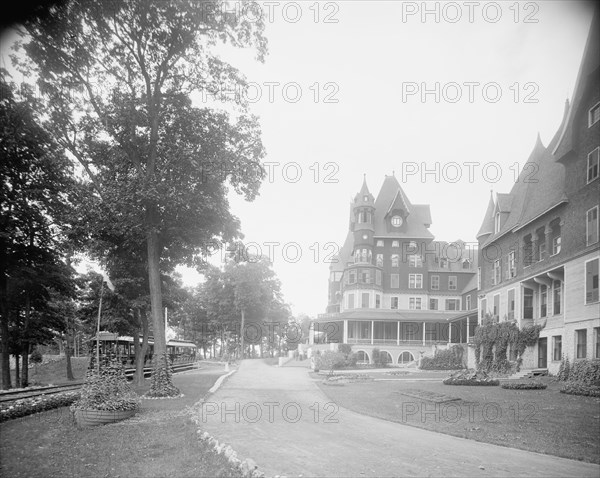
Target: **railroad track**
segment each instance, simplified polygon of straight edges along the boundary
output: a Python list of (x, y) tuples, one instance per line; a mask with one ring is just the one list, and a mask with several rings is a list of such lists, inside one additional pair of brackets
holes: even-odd
[[(78, 390), (83, 384), (83, 382), (77, 382), (75, 383), (70, 383), (65, 385), (49, 386), (34, 388), (23, 390), (10, 390), (0, 392), (0, 403), (4, 402), (13, 401), (26, 398), (31, 398), (43, 395), (47, 395), (70, 391)], [(196, 363), (185, 363), (172, 365), (173, 373), (177, 373), (185, 371), (191, 370), (195, 367)], [(125, 374), (130, 381), (133, 377), (135, 369), (126, 369)], [(149, 377), (151, 374), (152, 368), (148, 367), (144, 369), (144, 377)]]

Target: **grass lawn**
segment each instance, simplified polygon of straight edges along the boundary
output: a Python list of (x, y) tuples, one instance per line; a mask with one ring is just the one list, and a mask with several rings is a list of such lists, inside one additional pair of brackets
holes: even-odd
[[(225, 457), (208, 450), (203, 442), (198, 442), (197, 429), (187, 418), (185, 407), (191, 406), (203, 396), (223, 372), (221, 367), (210, 368), (205, 371), (174, 375), (174, 382), (186, 396), (182, 398), (171, 400), (142, 400), (142, 410), (133, 418), (119, 423), (85, 429), (76, 429), (67, 407), (3, 423), (0, 438), (0, 476), (13, 477), (157, 477), (242, 476), (237, 470), (232, 469)], [(137, 392), (142, 393), (150, 387), (148, 382)]]
[(560, 384), (549, 378), (542, 378), (549, 387), (545, 390), (506, 390), (498, 386), (449, 386), (437, 381), (361, 381), (328, 385), (317, 382), (322, 391), (336, 404), (360, 413), (469, 439), (589, 462), (600, 463), (600, 399), (596, 398), (559, 394)]
[[(28, 377), (30, 386), (39, 385), (46, 385), (50, 384), (57, 385), (70, 383), (67, 378), (66, 365), (66, 359), (64, 359), (42, 364), (36, 365), (29, 369), (29, 373)], [(89, 357), (72, 357), (71, 360), (73, 374), (76, 382), (80, 382), (84, 380), (89, 362)], [(18, 388), (15, 383), (15, 370), (11, 370), (11, 382), (14, 388)]]

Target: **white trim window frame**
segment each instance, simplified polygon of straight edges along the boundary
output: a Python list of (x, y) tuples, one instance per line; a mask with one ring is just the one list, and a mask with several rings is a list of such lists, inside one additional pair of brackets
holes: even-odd
[[(591, 107), (588, 111), (588, 128), (592, 126), (600, 120), (600, 102), (597, 102), (596, 104)], [(596, 116), (595, 120), (594, 116)]]
[[(597, 243), (599, 239), (600, 234), (599, 227), (599, 205), (593, 207), (586, 211), (586, 245), (589, 246)], [(595, 237), (590, 236), (590, 223), (595, 226), (595, 231), (593, 231)], [(590, 213), (596, 216), (590, 222)], [(592, 241), (589, 239), (592, 238)]]
[[(587, 157), (587, 163), (586, 174), (587, 184), (588, 184), (599, 178), (600, 172), (600, 147), (597, 147), (589, 153)], [(594, 161), (591, 164), (590, 160)]]
[(431, 275), (430, 280), (430, 284), (431, 290), (439, 290), (440, 284), (440, 276), (438, 275)]
[[(585, 261), (584, 266), (584, 304), (587, 305), (597, 304), (600, 300), (599, 284), (598, 283), (599, 279), (600, 263), (600, 257), (596, 257)], [(591, 270), (589, 274), (588, 272), (588, 264), (592, 263), (597, 262), (595, 280)], [(591, 276), (591, 291), (588, 291), (588, 274)], [(596, 294), (593, 294), (595, 290)], [(594, 289), (594, 284), (596, 286)]]

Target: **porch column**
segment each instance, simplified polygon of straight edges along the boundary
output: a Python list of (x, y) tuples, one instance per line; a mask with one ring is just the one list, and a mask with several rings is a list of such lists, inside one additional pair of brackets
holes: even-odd
[(451, 343), (452, 343), (452, 322), (449, 322), (449, 333), (448, 342)]
[(467, 343), (469, 342), (470, 334), (470, 322), (469, 317), (468, 315), (466, 319), (467, 323), (467, 331), (466, 335), (467, 335), (466, 341)]
[(375, 344), (374, 343), (374, 321), (371, 321), (371, 345)]
[(397, 324), (397, 344), (399, 347), (400, 343), (400, 321), (398, 321)]
[(422, 336), (422, 345), (425, 346), (426, 338), (426, 324), (424, 321), (422, 324), (423, 329)]
[(348, 321), (347, 319), (343, 321), (343, 343), (346, 344), (348, 343)]

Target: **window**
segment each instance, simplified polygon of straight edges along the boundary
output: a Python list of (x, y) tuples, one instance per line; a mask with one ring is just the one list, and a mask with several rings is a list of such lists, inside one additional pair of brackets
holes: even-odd
[(357, 280), (356, 271), (357, 270), (353, 269), (349, 271), (349, 284), (355, 284)]
[(384, 247), (384, 241), (382, 240), (377, 240), (376, 246), (379, 247)]
[(481, 319), (485, 318), (485, 315), (487, 311), (487, 299), (481, 299), (480, 306), (480, 317)]
[(599, 267), (600, 259), (596, 258), (585, 263), (585, 303), (590, 304), (599, 301)]
[(369, 198), (368, 195), (364, 195), (363, 197), (363, 201), (366, 202), (368, 202)]
[(481, 267), (478, 267), (477, 276), (477, 289), (480, 290), (481, 290)]
[(409, 274), (409, 289), (421, 289), (422, 287), (422, 281), (423, 275), (421, 274)]
[(500, 212), (497, 212), (495, 218), (495, 225), (494, 232), (497, 233), (500, 231)]
[(501, 281), (501, 268), (500, 259), (494, 261), (493, 270), (492, 285), (496, 285), (500, 283)]
[(391, 274), (391, 288), (399, 288), (399, 274)]
[(391, 300), (391, 309), (398, 309), (399, 299), (398, 297), (392, 297)]
[(392, 226), (396, 227), (400, 227), (401, 226), (403, 221), (401, 216), (394, 216), (391, 218), (391, 222)]
[(554, 336), (553, 339), (553, 353), (552, 360), (555, 361), (561, 361), (562, 359), (562, 336)]
[(448, 279), (448, 290), (456, 290), (457, 288), (457, 276), (449, 276)]
[(348, 310), (349, 309), (354, 309), (354, 294), (352, 293), (353, 294), (348, 294), (347, 299)]
[(586, 358), (587, 354), (587, 330), (585, 329), (575, 330), (576, 354), (576, 358)]
[(432, 310), (438, 310), (438, 299), (436, 298), (431, 298), (429, 302), (429, 309)]
[(377, 254), (376, 257), (376, 265), (379, 267), (383, 267), (383, 254)]
[(399, 267), (399, 255), (397, 254), (392, 254), (391, 257), (391, 263), (392, 267)]
[(587, 183), (591, 182), (598, 178), (599, 172), (600, 148), (597, 148), (588, 154), (587, 165)]
[(467, 259), (466, 259), (462, 261), (462, 268), (467, 270), (470, 269), (471, 265), (471, 261)]
[(515, 319), (515, 289), (510, 289), (507, 293), (507, 302), (508, 312), (507, 316), (509, 321), (511, 321)]
[(422, 259), (420, 255), (409, 255), (409, 267), (419, 268), (422, 267)]
[(590, 127), (600, 120), (600, 102), (595, 104), (592, 108), (590, 108), (588, 115), (588, 127)]
[(421, 310), (421, 298), (410, 297), (409, 300), (409, 309), (412, 310)]
[(508, 256), (508, 274), (509, 278), (513, 278), (516, 277), (515, 253), (516, 252), (512, 251), (511, 251)]
[(409, 251), (416, 251), (417, 249), (417, 243), (414, 241), (410, 241), (409, 244)]
[(439, 285), (440, 279), (439, 275), (432, 275), (430, 279), (431, 287), (432, 290), (439, 290)]
[(393, 241), (392, 242), (392, 247), (397, 248), (399, 247), (399, 241), (395, 240)]
[(524, 266), (528, 266), (532, 264), (534, 251), (533, 250), (533, 245), (531, 235), (527, 235), (523, 240), (523, 262)]
[(561, 237), (560, 235), (553, 237), (552, 244), (552, 255), (555, 255), (561, 252)]
[(377, 309), (381, 308), (381, 296), (378, 294), (376, 294), (375, 299), (375, 308)]
[(540, 317), (546, 317), (547, 315), (547, 305), (548, 289), (546, 285), (541, 285), (540, 290)]
[(447, 268), (447, 259), (443, 258), (440, 258), (439, 262), (440, 268)]
[(595, 329), (594, 327), (595, 347), (595, 357), (596, 359), (600, 358), (600, 327), (596, 327)]
[(494, 294), (493, 305), (493, 316), (496, 318), (500, 317), (499, 316), (500, 295), (501, 294), (496, 294), (495, 296)]
[(533, 319), (533, 290), (529, 288), (523, 288), (523, 319)]
[(469, 295), (465, 297), (465, 310), (471, 310), (471, 296)]
[(370, 307), (369, 302), (370, 302), (369, 298), (370, 294), (368, 293), (362, 293), (362, 298), (361, 307), (364, 308), (368, 308)]
[(599, 226), (598, 217), (598, 206), (595, 207), (587, 211), (586, 217), (587, 217), (586, 227), (586, 231), (587, 245), (591, 245), (597, 243), (599, 238), (599, 231), (598, 224)]
[(449, 310), (453, 311), (461, 309), (460, 308), (460, 303), (459, 299), (446, 299), (446, 302), (445, 300), (446, 305), (445, 310)]
[(360, 282), (363, 283), (367, 284), (371, 283), (371, 279), (370, 270), (368, 269), (361, 269), (360, 274)]
[(380, 270), (376, 270), (375, 273), (375, 277), (376, 285), (377, 285), (381, 286), (382, 282), (382, 273)]
[(556, 315), (561, 313), (562, 292), (561, 281), (553, 280), (553, 314)]

